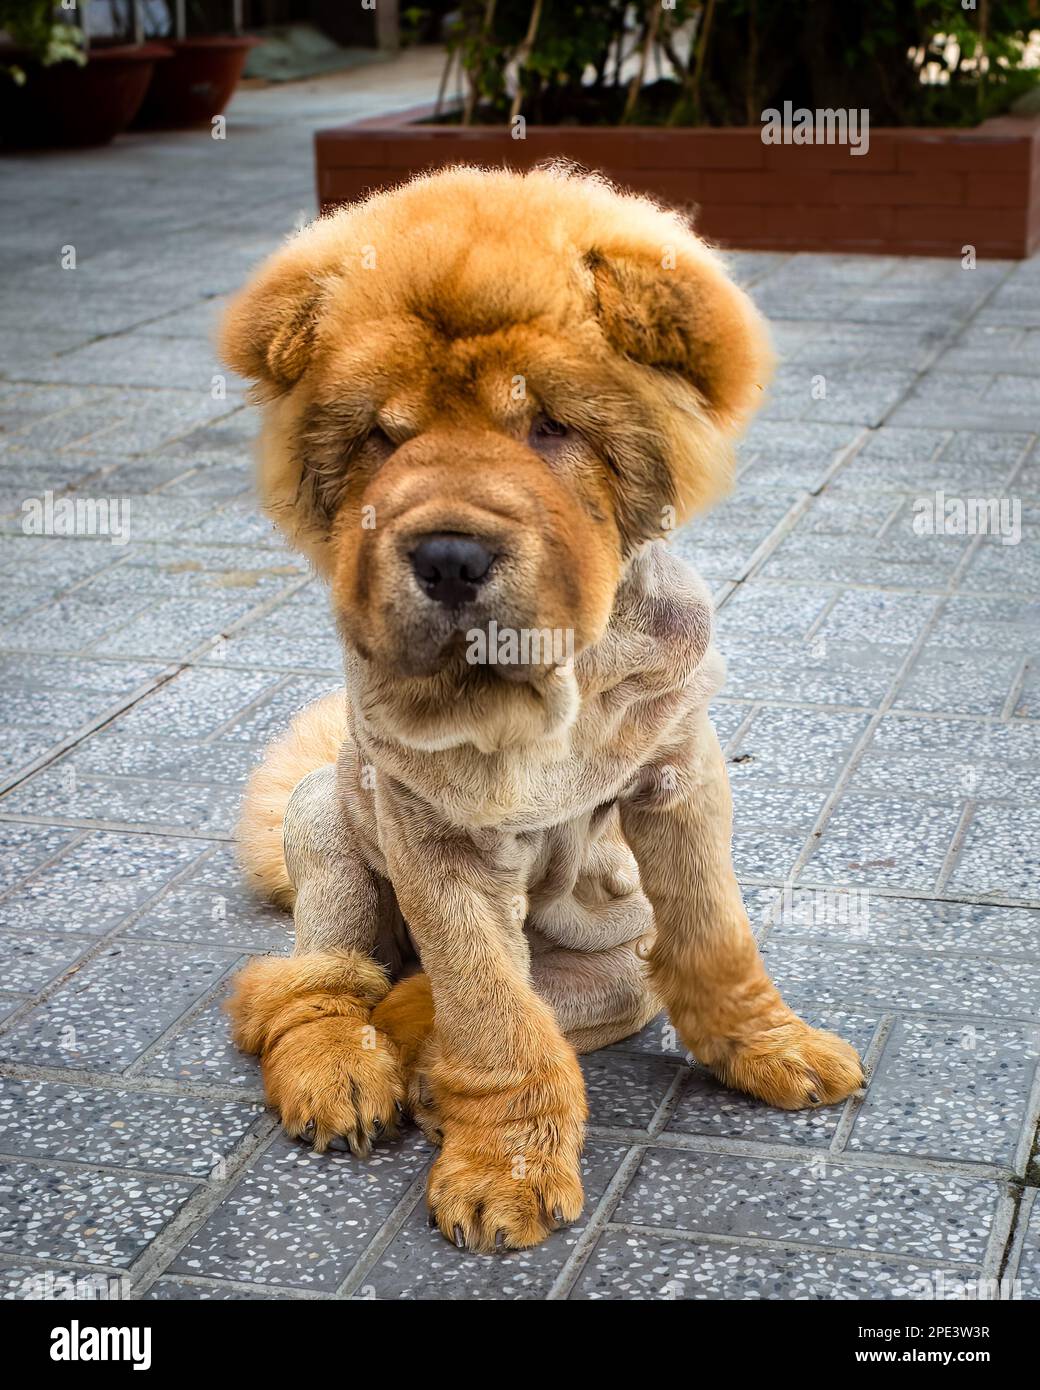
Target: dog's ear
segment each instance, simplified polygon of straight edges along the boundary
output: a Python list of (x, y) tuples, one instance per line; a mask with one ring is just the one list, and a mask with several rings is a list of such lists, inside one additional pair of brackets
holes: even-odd
[(221, 323), (219, 345), (222, 358), (239, 374), (257, 383), (261, 390), (275, 395), (292, 387), (305, 372), (315, 345), (317, 326), (327, 290), (324, 279), (297, 258), (282, 255), (269, 262), (239, 294), (234, 297)]
[(762, 401), (764, 388), (772, 372), (773, 356), (766, 324), (745, 294), (731, 281), (719, 261), (704, 247), (702, 258), (665, 251), (658, 260), (637, 255), (590, 252), (584, 259), (593, 282), (596, 312), (605, 337), (615, 350), (639, 364), (679, 375), (697, 390), (718, 424), (727, 433), (738, 433)]

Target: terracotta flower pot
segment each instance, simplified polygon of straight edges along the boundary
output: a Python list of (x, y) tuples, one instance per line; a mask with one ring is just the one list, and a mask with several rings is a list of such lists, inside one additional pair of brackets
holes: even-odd
[(84, 66), (67, 60), (44, 68), (29, 55), (12, 47), (0, 51), (0, 64), (18, 63), (26, 73), (26, 82), (19, 87), (7, 75), (0, 75), (0, 144), (5, 148), (105, 145), (130, 125), (145, 96), (157, 63), (161, 64), (171, 56), (169, 48), (158, 43), (91, 48)]
[(136, 128), (181, 128), (207, 123), (226, 107), (240, 78), (249, 50), (262, 40), (244, 36), (212, 36), (169, 41), (173, 59), (156, 68), (150, 88), (134, 123)]

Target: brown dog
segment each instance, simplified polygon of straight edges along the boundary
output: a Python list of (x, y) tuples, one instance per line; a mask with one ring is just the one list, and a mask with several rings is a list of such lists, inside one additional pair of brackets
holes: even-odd
[(347, 690), (306, 709), (252, 777), (239, 832), (243, 861), (257, 888), (295, 912), (295, 955), (255, 960), (239, 975), (230, 1007), (239, 1044), (261, 1056), (268, 1097), (291, 1135), (308, 1135), (319, 1150), (341, 1135), (359, 1152), (407, 1106), (442, 1147), (429, 1181), (429, 1207), (444, 1234), (474, 1249), (527, 1246), (580, 1213), (584, 1091), (576, 1055), (639, 1030), (664, 1003), (686, 1047), (728, 1083), (785, 1109), (837, 1102), (863, 1083), (851, 1046), (798, 1020), (765, 975), (730, 862), (731, 804), (724, 762), (705, 707), (722, 682), (709, 597), (698, 579), (667, 552), (660, 536), (728, 489), (734, 441), (758, 399), (771, 362), (765, 326), (714, 255), (676, 216), (594, 179), (552, 169), (520, 175), (459, 168), (420, 179), (314, 224), (273, 257), (228, 311), (222, 349), (265, 404), (259, 483), (264, 507), (329, 582), (346, 653)]

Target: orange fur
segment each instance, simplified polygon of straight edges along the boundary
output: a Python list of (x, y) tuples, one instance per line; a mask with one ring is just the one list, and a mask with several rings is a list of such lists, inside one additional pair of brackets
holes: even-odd
[[(229, 308), (221, 341), (226, 360), (254, 381), (265, 412), (258, 481), (264, 508), (329, 583), (347, 660), (347, 691), (305, 711), (251, 780), (239, 832), (242, 860), (255, 887), (295, 910), (298, 942), (359, 948), (247, 966), (231, 1005), (240, 1044), (260, 1053), (269, 1097), (292, 1134), (310, 1127), (320, 1147), (340, 1132), (361, 1152), (403, 1098), (442, 1147), (429, 1183), (429, 1208), (446, 1236), (481, 1250), (531, 1245), (582, 1208), (579, 1156), (587, 1107), (572, 1041), (607, 1041), (648, 1018), (661, 995), (686, 1044), (724, 1079), (782, 1107), (833, 1102), (860, 1084), (859, 1060), (845, 1042), (802, 1024), (782, 1001), (759, 959), (729, 858), (730, 810), (724, 763), (704, 712), (722, 677), (711, 641), (711, 597), (660, 545), (661, 536), (729, 490), (736, 439), (761, 398), (773, 362), (765, 324), (718, 257), (674, 212), (564, 169), (511, 173), (459, 167), (417, 179), (318, 222), (276, 253)], [(575, 657), (491, 670), (467, 659), (463, 639), (490, 622), (516, 629), (570, 629)], [(415, 564), (417, 545), (445, 533), (479, 541), (491, 559), (465, 599), (434, 600)], [(379, 928), (406, 921), (426, 972), (392, 989), (367, 957)], [(337, 776), (310, 778), (290, 810), (293, 886), (282, 849), (282, 823), (294, 785), (338, 756)], [(595, 837), (612, 814), (637, 858), (642, 888), (623, 884), (627, 848)], [(650, 982), (632, 942), (650, 948)]]

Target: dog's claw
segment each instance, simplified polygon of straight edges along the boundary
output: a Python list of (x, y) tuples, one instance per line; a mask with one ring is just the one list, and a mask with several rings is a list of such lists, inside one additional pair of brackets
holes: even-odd
[(466, 1242), (464, 1233), (460, 1225), (455, 1225), (454, 1230), (453, 1237), (455, 1245), (460, 1249), (466, 1249)]
[(494, 1245), (496, 1250), (503, 1250), (505, 1247), (505, 1232), (499, 1229), (496, 1233)]
[(810, 1090), (808, 1093), (808, 1099), (810, 1103), (815, 1105), (820, 1103), (820, 1097), (817, 1092)]

